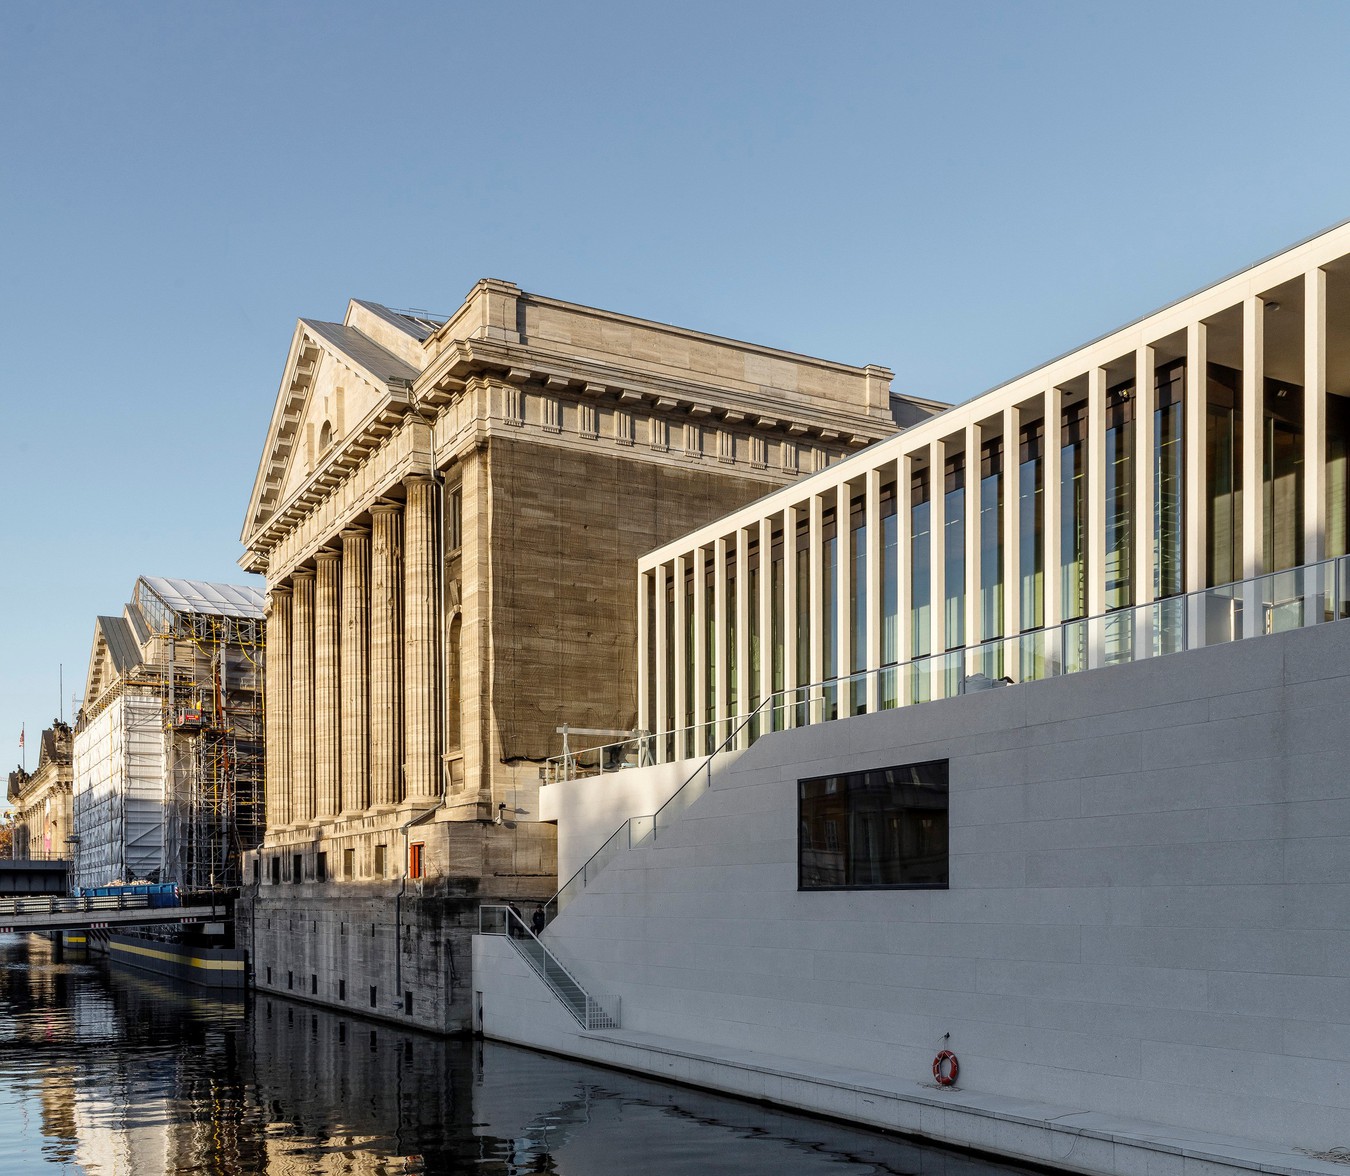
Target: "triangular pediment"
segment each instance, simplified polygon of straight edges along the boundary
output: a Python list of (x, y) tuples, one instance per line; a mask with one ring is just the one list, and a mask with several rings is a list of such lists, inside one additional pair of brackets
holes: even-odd
[[(302, 319), (296, 326), (240, 538), (246, 545), (277, 511), (310, 484), (334, 455), (358, 437), (362, 426), (395, 403), (404, 404), (420, 369), (379, 343), (350, 323), (354, 313), (349, 309), (348, 321), (343, 324)], [(353, 309), (360, 315), (365, 310), (354, 302)]]
[(139, 650), (127, 623), (123, 617), (100, 616), (96, 618), (95, 633), (86, 678), (84, 694), (86, 706), (91, 705), (123, 675), (131, 670), (139, 660)]

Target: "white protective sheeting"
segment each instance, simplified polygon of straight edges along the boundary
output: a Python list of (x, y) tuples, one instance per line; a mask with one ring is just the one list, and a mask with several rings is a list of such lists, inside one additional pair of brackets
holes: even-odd
[(75, 883), (84, 887), (143, 879), (160, 879), (163, 865), (165, 734), (161, 720), (161, 708), (158, 698), (127, 695), (115, 699), (76, 735), (74, 749), (74, 831), (77, 838)]

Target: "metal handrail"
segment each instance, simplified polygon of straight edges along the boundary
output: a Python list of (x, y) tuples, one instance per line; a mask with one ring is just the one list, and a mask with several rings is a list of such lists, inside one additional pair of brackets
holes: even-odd
[[(1273, 610), (1283, 604), (1333, 595), (1348, 609), (1343, 616), (1339, 605), (1331, 617), (1309, 623), (1305, 620), (1303, 628), (1350, 619), (1350, 554), (1313, 563), (1067, 621), (1047, 627), (869, 669), (775, 692), (747, 715), (710, 720), (675, 732), (657, 732), (645, 738), (660, 740), (692, 730), (717, 730), (724, 724), (733, 724), (731, 734), (714, 748), (655, 813), (628, 817), (543, 906), (551, 920), (561, 911), (575, 891), (584, 888), (626, 841), (630, 848), (654, 837), (660, 816), (705, 770), (710, 781), (712, 760), (738, 742), (741, 734), (768, 709), (805, 707), (804, 723), (791, 722), (790, 727), (813, 725), (811, 710), (833, 691), (836, 702), (854, 682), (894, 675), (896, 709), (929, 701), (925, 699), (902, 703), (899, 687), (906, 676), (929, 675), (940, 669), (958, 673), (958, 693), (966, 693), (973, 678), (964, 667), (993, 653), (1025, 642), (1063, 651), (1066, 637), (1080, 634), (1088, 641), (1095, 627), (1110, 624), (1123, 625), (1132, 633), (1140, 615), (1165, 609), (1180, 611), (1181, 639), (1179, 648), (1148, 653), (1148, 657), (1184, 652), (1210, 644), (1207, 639), (1195, 643), (1191, 630), (1193, 613), (1209, 599), (1243, 604), (1250, 595), (1255, 606)], [(1230, 633), (1217, 644), (1249, 638), (1238, 630), (1238, 614), (1230, 615)], [(1046, 676), (1057, 677), (1106, 666), (1086, 665), (1069, 670), (1062, 662)], [(1284, 580), (1302, 583), (1300, 590), (1275, 598), (1275, 586)], [(1318, 589), (1308, 590), (1309, 576), (1329, 571)], [(632, 834), (637, 823), (650, 821), (652, 826), (634, 841)], [(1131, 637), (1129, 660), (1141, 660)], [(1014, 684), (1011, 679), (987, 682), (991, 686)], [(1250, 636), (1265, 636), (1264, 627)], [(853, 717), (841, 708), (838, 717)]]
[[(507, 936), (559, 1000), (586, 1029), (618, 1027), (618, 1015), (610, 1012), (598, 998), (594, 997), (548, 946), (533, 931), (519, 914), (509, 906), (485, 905), (479, 907), (479, 933)], [(532, 941), (540, 951), (572, 985), (584, 1000), (584, 1015), (580, 1015), (559, 989), (555, 979), (549, 975), (547, 968), (538, 966), (533, 956), (518, 945), (523, 940)], [(485, 925), (484, 915), (489, 912), (501, 918), (501, 928)], [(592, 1009), (597, 1010), (602, 1016), (592, 1016)], [(510, 934), (514, 924), (515, 934)]]

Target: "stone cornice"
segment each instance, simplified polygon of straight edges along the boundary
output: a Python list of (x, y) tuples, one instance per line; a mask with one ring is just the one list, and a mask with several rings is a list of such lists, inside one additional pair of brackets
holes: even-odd
[(362, 460), (342, 464), (342, 476), (325, 485), (325, 492), (312, 498), (307, 509), (289, 514), (256, 537), (243, 565), (250, 570), (265, 573), (271, 586), (333, 542), (344, 529), (359, 524), (361, 517), (383, 498), (401, 496), (402, 481), (411, 474), (428, 473), (432, 470), (432, 427), (418, 415), (404, 417), (398, 427), (378, 442), (365, 445)]
[[(664, 375), (613, 362), (555, 352), (532, 345), (473, 339), (449, 345), (415, 382), (413, 393), (416, 404), (438, 410), (455, 398), (475, 376), (490, 375), (517, 385), (533, 384), (588, 397), (612, 396), (634, 404), (646, 402), (656, 407), (705, 413), (721, 420), (727, 416), (794, 422), (805, 432), (828, 429), (880, 439), (898, 431), (889, 414), (877, 414), (793, 392), (746, 383), (738, 388)], [(863, 369), (855, 369), (860, 385), (866, 377)]]

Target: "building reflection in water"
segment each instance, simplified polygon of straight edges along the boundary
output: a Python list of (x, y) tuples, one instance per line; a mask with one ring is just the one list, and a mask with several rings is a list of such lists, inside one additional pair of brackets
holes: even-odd
[(719, 1170), (741, 1174), (906, 1173), (928, 1176), (1004, 1176), (1018, 1171), (916, 1145), (909, 1142), (493, 1043), (440, 1039), (266, 995), (249, 1002), (221, 999), (135, 974), (78, 962), (54, 965), (44, 940), (0, 936), (0, 1172), (77, 1167), (89, 1176), (159, 1176), (170, 1173), (210, 1173), (214, 1176), (392, 1176), (405, 1172), (597, 1176), (673, 1176)]

